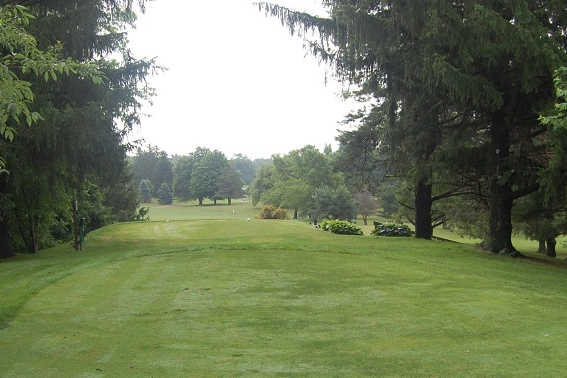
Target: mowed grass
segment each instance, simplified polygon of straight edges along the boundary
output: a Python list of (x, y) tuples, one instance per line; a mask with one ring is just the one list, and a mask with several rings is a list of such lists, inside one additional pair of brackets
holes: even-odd
[(517, 260), (486, 254), (470, 246), (447, 242), (331, 235), (296, 221), (246, 220), (257, 211), (244, 204), (234, 204), (238, 211), (235, 215), (229, 206), (196, 208), (185, 204), (152, 208), (152, 222), (113, 225), (90, 234), (83, 254), (73, 253), (67, 245), (0, 263), (0, 377), (121, 377), (250, 376), (472, 376), (511, 377), (564, 376), (567, 369), (567, 271), (562, 265), (549, 265), (526, 259)]

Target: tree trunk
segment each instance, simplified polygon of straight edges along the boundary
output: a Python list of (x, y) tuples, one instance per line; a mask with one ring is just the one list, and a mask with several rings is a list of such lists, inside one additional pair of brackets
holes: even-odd
[[(11, 246), (10, 234), (9, 233), (9, 228), (7, 220), (7, 215), (0, 208), (0, 258), (5, 258), (13, 256), (13, 250)], [(7, 174), (0, 174), (0, 193), (6, 192), (8, 183), (7, 178)]]
[(364, 225), (367, 225), (367, 221), (368, 217), (367, 215), (362, 215), (362, 217)]
[(229, 207), (231, 204), (231, 197), (229, 197), (227, 199)]
[(538, 245), (539, 243), (538, 249), (538, 253), (542, 254), (546, 254), (546, 241), (542, 239), (538, 240)]
[(492, 157), (492, 168), (488, 198), (489, 212), (488, 249), (494, 253), (500, 253), (515, 256), (519, 255), (513, 246), (511, 241), (512, 233), (512, 228), (511, 213), (513, 205), (513, 194), (510, 185), (510, 178), (505, 176), (510, 174), (508, 167), (508, 163), (510, 144), (510, 140), (506, 124), (503, 119), (496, 118), (491, 129), (491, 140), (494, 153)]
[(425, 175), (421, 175), (417, 181), (415, 196), (415, 237), (423, 239), (431, 239), (433, 232), (431, 211), (432, 207), (432, 186), (430, 182), (429, 177)]
[(215, 197), (213, 200), (214, 206), (218, 205), (217, 204), (217, 200)]
[(496, 177), (491, 184), (489, 196), (489, 215), (488, 248), (491, 252), (515, 255), (516, 251), (512, 244), (511, 238), (512, 236), (512, 228), (511, 213), (513, 205), (512, 195), (506, 185), (499, 184)]
[(203, 206), (203, 198), (201, 197), (197, 199), (199, 200), (199, 206)]
[(73, 246), (76, 251), (80, 251), (80, 238), (79, 234), (78, 215), (78, 202), (75, 190), (72, 206), (73, 206), (72, 210), (73, 232)]
[(556, 256), (556, 240), (555, 238), (551, 238), (546, 241), (547, 247), (547, 256), (555, 258)]
[(10, 241), (7, 222), (0, 217), (0, 258), (5, 258), (13, 256), (13, 252)]
[(296, 220), (298, 219), (298, 210), (296, 207), (294, 210), (294, 215), (293, 219)]

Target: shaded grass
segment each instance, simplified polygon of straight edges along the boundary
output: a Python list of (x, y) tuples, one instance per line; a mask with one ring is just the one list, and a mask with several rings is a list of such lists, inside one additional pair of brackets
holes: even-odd
[[(76, 254), (64, 245), (32, 257), (20, 257), (0, 264), (0, 316), (5, 326), (0, 332), (0, 376), (37, 376), (369, 376), (561, 376), (567, 367), (562, 351), (566, 347), (567, 273), (566, 269), (486, 254), (468, 246), (434, 241), (343, 236), (317, 231), (301, 222), (230, 219), (211, 219), (219, 214), (204, 214), (209, 208), (196, 210), (210, 220), (195, 220), (118, 224), (89, 234), (86, 253)], [(171, 212), (180, 217), (185, 209), (173, 208)]]

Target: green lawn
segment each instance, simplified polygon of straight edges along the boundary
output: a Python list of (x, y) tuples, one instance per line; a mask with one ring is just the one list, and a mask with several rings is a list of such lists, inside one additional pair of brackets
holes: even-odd
[(518, 260), (490, 255), (466, 245), (437, 241), (341, 236), (321, 232), (302, 222), (249, 220), (258, 212), (244, 203), (200, 208), (185, 203), (167, 207), (152, 205), (152, 222), (114, 225), (89, 234), (85, 253), (76, 254), (67, 245), (41, 252), (38, 256), (23, 256), (0, 263), (0, 377), (116, 377), (255, 376), (443, 376), (537, 377), (564, 376), (567, 369), (567, 271), (562, 264), (550, 265), (527, 259)]

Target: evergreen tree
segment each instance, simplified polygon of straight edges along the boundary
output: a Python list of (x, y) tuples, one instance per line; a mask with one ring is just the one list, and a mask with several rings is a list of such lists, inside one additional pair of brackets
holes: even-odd
[[(377, 97), (383, 123), (388, 126), (386, 144), (390, 146), (390, 159), (394, 162), (407, 160), (406, 169), (414, 183), (416, 236), (427, 238), (431, 236), (433, 224), (432, 207), (434, 200), (474, 192), (488, 203), (489, 223), (486, 235), (486, 245), (491, 251), (515, 254), (511, 241), (511, 211), (514, 201), (538, 189), (539, 172), (546, 167), (540, 152), (546, 131), (539, 123), (538, 115), (553, 103), (552, 71), (566, 62), (565, 24), (567, 9), (558, 1), (531, 2), (527, 0), (475, 3), (469, 1), (455, 2), (357, 1), (343, 0), (323, 3), (330, 8), (331, 18), (318, 18), (270, 5), (262, 6), (271, 14), (281, 19), (292, 31), (317, 29), (323, 36), (320, 43), (310, 43), (311, 51), (323, 59), (334, 63), (339, 76), (363, 87), (359, 94)], [(436, 155), (451, 149), (452, 153), (444, 156), (467, 156), (466, 150), (475, 151), (474, 160), (461, 164), (460, 178), (454, 182), (455, 174), (437, 174), (439, 160)], [(435, 180), (448, 179), (443, 192), (434, 193)], [(328, 38), (338, 47), (334, 52), (327, 42)], [(468, 187), (460, 192), (462, 182)]]
[(141, 180), (138, 187), (138, 191), (140, 195), (142, 203), (151, 203), (152, 200), (153, 188), (150, 180), (146, 179), (142, 179), (144, 180)]
[(158, 191), (158, 195), (159, 203), (163, 205), (168, 205), (172, 203), (173, 201), (173, 193), (171, 189), (168, 184), (164, 182), (165, 183), (162, 183)]
[[(13, 241), (24, 240), (29, 250), (36, 251), (40, 247), (44, 228), (54, 221), (55, 214), (60, 213), (59, 204), (66, 203), (71, 210), (75, 243), (78, 247), (78, 221), (82, 187), (88, 182), (96, 182), (103, 193), (109, 193), (113, 185), (125, 189), (123, 185), (126, 155), (127, 146), (123, 141), (125, 136), (139, 120), (140, 102), (151, 93), (149, 88), (139, 85), (154, 69), (153, 61), (134, 60), (126, 45), (126, 34), (123, 29), (134, 22), (135, 16), (131, 8), (132, 2), (125, 0), (94, 0), (61, 2), (57, 0), (47, 0), (40, 2), (25, 2), (35, 17), (26, 28), (36, 38), (39, 49), (47, 49), (51, 46), (59, 46), (57, 52), (63, 60), (72, 59), (100, 71), (103, 81), (85, 80), (85, 75), (59, 77), (57, 70), (52, 76), (58, 81), (45, 82), (45, 76), (38, 80), (30, 73), (28, 78), (35, 101), (29, 105), (30, 114), (41, 114), (42, 119), (37, 119), (38, 128), (23, 128), (13, 144), (0, 143), (0, 149), (6, 151), (7, 164), (17, 166), (21, 173), (15, 171), (10, 175), (6, 194), (16, 206), (10, 216)], [(123, 58), (119, 61), (104, 58), (110, 53)], [(4, 5), (16, 2), (4, 1)]]

